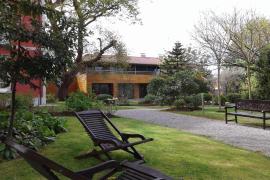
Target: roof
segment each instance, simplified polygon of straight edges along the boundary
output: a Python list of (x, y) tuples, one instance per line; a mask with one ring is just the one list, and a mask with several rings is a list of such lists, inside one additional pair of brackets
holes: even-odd
[(157, 65), (161, 64), (161, 60), (159, 58), (153, 57), (142, 57), (128, 56), (128, 60), (129, 64), (138, 64), (153, 65)]
[[(141, 57), (133, 56), (127, 56), (128, 58), (127, 62), (130, 64), (134, 64), (147, 65), (160, 65), (161, 63), (161, 59), (156, 57), (151, 57), (139, 56)], [(101, 61), (112, 62), (116, 61), (115, 56), (107, 55), (103, 55), (103, 57), (102, 57)], [(87, 55), (83, 55), (85, 56), (83, 57), (86, 62), (89, 58), (91, 58), (95, 57), (91, 54), (85, 54)]]

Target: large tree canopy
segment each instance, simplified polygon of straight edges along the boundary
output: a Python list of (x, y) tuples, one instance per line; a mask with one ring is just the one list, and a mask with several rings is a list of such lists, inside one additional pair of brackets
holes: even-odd
[[(97, 61), (101, 59), (102, 55), (108, 50), (112, 48), (116, 49), (116, 52), (119, 54), (125, 55), (122, 46), (118, 43), (114, 37), (110, 37), (105, 40), (99, 37), (100, 45), (96, 52), (94, 52), (93, 58), (87, 61), (83, 61), (83, 55), (85, 52), (85, 47), (92, 43), (87, 41), (87, 37), (94, 36), (94, 30), (92, 24), (93, 24), (103, 17), (113, 17), (117, 16), (123, 19), (129, 18), (136, 22), (138, 13), (137, 6), (137, 0), (93, 0), (63, 0), (61, 1), (45, 0), (45, 6), (64, 13), (63, 14), (66, 18), (64, 19), (69, 19), (69, 22), (72, 22), (72, 26), (76, 31), (72, 34), (74, 41), (70, 48), (75, 51), (75, 56), (71, 59), (72, 63), (68, 67), (64, 69), (58, 85), (59, 89), (58, 94), (59, 99), (63, 100), (67, 95), (67, 91), (69, 86), (73, 81), (77, 73), (84, 71), (86, 67), (90, 66)], [(51, 24), (51, 30), (57, 34), (61, 34), (61, 32), (58, 28), (57, 23), (55, 23), (55, 17), (48, 17), (49, 24)], [(67, 49), (62, 49), (63, 51), (67, 51)]]
[[(41, 20), (41, 16), (44, 14), (57, 15), (57, 13), (47, 9), (37, 3), (35, 3), (30, 0), (23, 0), (19, 1), (0, 1), (0, 41), (1, 43), (0, 48), (7, 52), (5, 56), (1, 56), (0, 61), (0, 78), (6, 83), (11, 84), (12, 92), (11, 114), (8, 135), (12, 137), (13, 124), (15, 113), (15, 105), (16, 87), (17, 83), (25, 84), (29, 84), (34, 88), (38, 87), (32, 80), (37, 79), (42, 80), (46, 79), (48, 80), (53, 79), (58, 76), (61, 69), (66, 63), (66, 54), (62, 56), (56, 56), (58, 55), (57, 51), (62, 48), (63, 43), (51, 42), (55, 39), (53, 34), (45, 29)], [(67, 44), (70, 44), (69, 39), (65, 39)], [(31, 47), (28, 47), (30, 43)]]

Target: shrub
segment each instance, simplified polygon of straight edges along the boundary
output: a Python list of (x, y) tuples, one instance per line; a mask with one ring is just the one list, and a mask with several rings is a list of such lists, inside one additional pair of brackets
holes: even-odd
[(66, 100), (66, 104), (69, 110), (76, 111), (81, 111), (86, 110), (92, 108), (99, 108), (99, 109), (103, 107), (103, 103), (102, 102), (97, 100), (95, 96), (92, 94), (87, 95), (82, 92), (74, 92), (76, 93), (72, 93), (68, 99)]
[(184, 99), (183, 98), (179, 98), (181, 99), (178, 99), (174, 101), (174, 106), (177, 108), (175, 109), (180, 109), (186, 106), (186, 103)]
[(49, 93), (46, 95), (46, 99), (47, 103), (56, 103), (58, 101), (55, 95)]
[(144, 98), (143, 103), (146, 104), (154, 104), (156, 99), (156, 96), (151, 94), (147, 94)]
[(201, 95), (199, 94), (195, 95), (193, 95), (185, 97), (184, 99), (187, 104), (187, 108), (188, 107), (192, 109), (198, 109), (198, 108), (201, 104)]
[(238, 93), (228, 93), (226, 97), (227, 97), (227, 100), (231, 103), (235, 103), (237, 99), (241, 99), (241, 95)]
[(112, 99), (113, 97), (109, 94), (101, 94), (97, 95), (97, 100), (103, 101), (103, 102), (107, 100), (108, 99)]
[(208, 101), (206, 102), (212, 101), (212, 94), (208, 93), (204, 93), (204, 101)]
[(15, 106), (16, 109), (31, 109), (33, 106), (33, 98), (32, 94), (28, 93), (30, 94), (20, 94), (16, 95)]
[[(227, 103), (227, 98), (223, 95), (220, 96), (221, 101), (221, 105), (224, 106), (225, 104), (226, 101)], [(216, 106), (217, 104), (218, 106), (218, 96), (215, 96), (214, 101)]]
[[(37, 150), (41, 146), (45, 145), (50, 142), (54, 141), (56, 134), (63, 132), (67, 132), (65, 127), (66, 121), (65, 119), (51, 116), (49, 113), (42, 112), (38, 112), (34, 113), (24, 110), (19, 110), (16, 114), (16, 119), (14, 123), (14, 138), (21, 144), (23, 144), (33, 149)], [(0, 121), (0, 126), (1, 134), (5, 134), (7, 130), (8, 126), (8, 121), (7, 119), (4, 121)], [(7, 149), (1, 152), (5, 159), (9, 159), (14, 158), (14, 153)]]

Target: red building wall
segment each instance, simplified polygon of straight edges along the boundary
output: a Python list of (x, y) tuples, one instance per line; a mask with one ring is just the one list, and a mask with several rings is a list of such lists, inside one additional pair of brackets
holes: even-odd
[[(32, 89), (29, 85), (17, 84), (17, 89), (16, 89), (18, 94), (32, 94), (33, 97), (42, 97), (43, 93), (42, 91), (42, 87), (41, 80), (33, 80), (32, 82), (40, 88)], [(21, 43), (21, 45), (29, 49), (31, 55), (31, 50), (32, 52), (34, 51), (36, 46), (31, 42), (25, 42)], [(30, 17), (28, 16), (24, 16), (23, 18), (22, 16), (22, 21), (26, 28), (31, 28), (31, 24)], [(0, 49), (0, 55), (9, 55), (9, 51), (8, 51), (4, 49)], [(41, 21), (41, 18), (40, 19)]]

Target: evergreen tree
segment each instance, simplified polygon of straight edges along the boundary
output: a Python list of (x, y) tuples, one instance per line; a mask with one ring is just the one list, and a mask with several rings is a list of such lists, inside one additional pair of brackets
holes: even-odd
[(270, 99), (270, 90), (269, 92), (270, 86), (270, 45), (268, 45), (262, 50), (260, 55), (259, 60), (257, 63), (257, 67), (258, 71), (256, 73), (256, 77), (258, 85), (257, 86), (258, 94), (260, 98), (265, 99)]
[(161, 72), (166, 75), (172, 75), (176, 73), (177, 72), (188, 69), (189, 68), (189, 63), (190, 59), (186, 57), (186, 51), (185, 49), (180, 42), (176, 42), (171, 52), (170, 50), (167, 55), (163, 58), (163, 61), (160, 67), (161, 67)]

